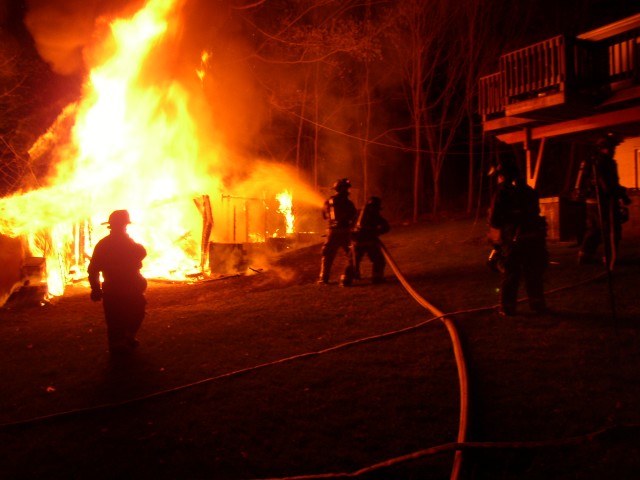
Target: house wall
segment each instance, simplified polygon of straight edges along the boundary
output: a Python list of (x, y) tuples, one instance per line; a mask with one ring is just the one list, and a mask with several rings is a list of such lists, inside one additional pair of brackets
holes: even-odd
[(635, 137), (626, 140), (617, 147), (615, 157), (618, 164), (618, 168), (620, 180), (620, 184), (630, 189), (638, 190), (640, 186), (640, 137)]
[(624, 225), (623, 231), (632, 235), (640, 234), (640, 137), (634, 137), (626, 140), (617, 147), (615, 157), (618, 165), (618, 169), (620, 180), (620, 184), (628, 188), (628, 193), (632, 202), (629, 208), (630, 218), (628, 223)]
[[(546, 218), (548, 226), (548, 240), (553, 241), (573, 241), (581, 239), (585, 229), (585, 219), (584, 202), (576, 202), (565, 196), (553, 196), (539, 188), (542, 193), (540, 201), (541, 213)], [(629, 208), (629, 221), (623, 227), (624, 233), (638, 235), (640, 232), (640, 137), (635, 137), (626, 140), (616, 148), (615, 156), (618, 166), (620, 184), (628, 188), (628, 193), (632, 202)], [(566, 169), (567, 162), (557, 161), (555, 165)], [(559, 171), (554, 169), (552, 177), (561, 178)], [(572, 174), (568, 185), (572, 186), (576, 181)], [(552, 184), (548, 179), (544, 179), (543, 185)], [(553, 185), (553, 192), (558, 192), (558, 185)], [(578, 151), (578, 157), (586, 153)]]

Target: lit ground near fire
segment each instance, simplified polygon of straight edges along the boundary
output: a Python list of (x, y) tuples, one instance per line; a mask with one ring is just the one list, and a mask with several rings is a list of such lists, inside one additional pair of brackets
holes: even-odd
[[(0, 309), (0, 425), (0, 470), (2, 478), (197, 478), (244, 479), (350, 472), (455, 440), (458, 428), (459, 388), (451, 342), (442, 322), (437, 320), (399, 333), (432, 317), (410, 297), (389, 269), (385, 285), (373, 285), (365, 278), (352, 288), (316, 285), (320, 245), (281, 253), (262, 273), (188, 285), (151, 284), (148, 293), (148, 315), (139, 336), (142, 345), (126, 365), (109, 365), (101, 306), (89, 301), (87, 286), (77, 285), (46, 307)], [(487, 270), (483, 220), (451, 220), (406, 227), (397, 226), (383, 239), (395, 261), (417, 291), (453, 319), (459, 329), (471, 376), (469, 441), (506, 443), (509, 448), (522, 441), (538, 441), (537, 447), (471, 450), (465, 460), (464, 478), (501, 479), (572, 479), (633, 478), (640, 469), (640, 376), (640, 306), (636, 300), (640, 277), (640, 246), (636, 235), (626, 235), (612, 280), (613, 300), (601, 265), (577, 267), (575, 244), (551, 243), (552, 262), (546, 277), (550, 314), (534, 316), (523, 303), (520, 315), (505, 320), (486, 308), (495, 305), (498, 277)], [(430, 479), (449, 478), (453, 456), (450, 451), (367, 472), (359, 478)], [(588, 435), (608, 428), (606, 435)], [(340, 264), (332, 272), (337, 281)]]

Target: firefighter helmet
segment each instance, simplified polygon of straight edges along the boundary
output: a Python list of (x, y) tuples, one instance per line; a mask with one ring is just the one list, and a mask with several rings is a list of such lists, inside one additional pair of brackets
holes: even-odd
[(108, 221), (102, 224), (108, 224), (110, 228), (117, 226), (122, 226), (127, 225), (131, 223), (129, 212), (126, 210), (114, 210), (110, 215)]
[(607, 133), (602, 135), (597, 139), (596, 144), (598, 148), (614, 149), (616, 147), (621, 143), (622, 139), (618, 136), (612, 133)]
[(351, 188), (351, 184), (349, 180), (346, 178), (341, 178), (343, 179), (339, 179), (333, 184), (333, 189), (339, 192), (341, 191), (345, 191)]

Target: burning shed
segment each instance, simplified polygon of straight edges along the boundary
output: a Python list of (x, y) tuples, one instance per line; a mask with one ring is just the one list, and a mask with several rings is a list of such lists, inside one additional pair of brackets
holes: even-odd
[[(46, 133), (37, 140), (29, 152), (31, 161), (48, 165), (46, 176), (24, 184), (21, 190), (0, 200), (0, 235), (10, 239), (22, 239), (14, 254), (26, 258), (42, 258), (48, 292), (54, 295), (62, 294), (66, 283), (86, 277), (85, 268), (95, 243), (107, 232), (102, 225), (111, 210), (126, 208), (132, 214), (131, 236), (146, 246), (148, 253), (142, 273), (149, 278), (188, 279), (211, 272), (213, 244), (266, 243), (269, 237), (285, 237), (293, 232), (292, 201), (296, 200), (301, 209), (319, 207), (323, 199), (285, 166), (271, 160), (249, 159), (227, 147), (219, 134), (202, 90), (203, 70), (185, 60), (177, 50), (184, 32), (180, 20), (181, 0), (150, 0), (139, 10), (126, 17), (100, 17), (90, 41), (82, 50), (86, 71), (81, 97), (64, 109)], [(47, 20), (33, 15), (29, 20), (33, 26)], [(16, 288), (8, 279), (5, 291)]]

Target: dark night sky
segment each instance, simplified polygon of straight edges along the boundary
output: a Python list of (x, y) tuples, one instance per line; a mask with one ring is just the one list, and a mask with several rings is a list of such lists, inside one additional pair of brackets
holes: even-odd
[[(577, 34), (635, 13), (640, 12), (640, 6), (635, 2), (627, 0), (518, 0), (522, 10), (531, 10), (533, 17), (527, 30), (533, 41), (558, 33)], [(136, 7), (142, 4), (140, 0), (0, 0), (0, 24), (4, 30), (22, 37), (26, 32), (21, 21), (28, 9), (47, 8), (53, 7), (69, 17), (74, 16), (78, 26), (80, 16), (93, 17), (108, 11), (115, 11), (127, 5)], [(208, 0), (187, 0), (188, 7), (195, 11), (200, 11), (205, 15), (198, 15), (199, 18), (206, 17), (212, 7), (227, 4), (241, 5), (248, 2), (239, 1), (231, 2), (212, 2)], [(69, 26), (61, 24), (65, 29)]]
[[(52, 55), (47, 59), (59, 73), (68, 74), (77, 69), (82, 61), (82, 47), (90, 38), (95, 20), (98, 16), (125, 8), (136, 9), (142, 4), (141, 0), (0, 0), (0, 29), (5, 33), (17, 38), (23, 44), (31, 42), (30, 29), (38, 45), (55, 43), (59, 53), (67, 43), (69, 51), (64, 53), (67, 64), (63, 65), (60, 55), (54, 59)], [(521, 22), (514, 26), (514, 18), (505, 19), (503, 28), (498, 21), (496, 28), (504, 33), (517, 32), (519, 39), (505, 39), (505, 46), (508, 50), (521, 47), (561, 33), (576, 35), (640, 11), (640, 6), (627, 0), (518, 0), (516, 11), (521, 11)], [(230, 5), (241, 5), (252, 2), (234, 1), (186, 0), (186, 7), (194, 24), (186, 29), (192, 37), (202, 30), (213, 29), (221, 14)], [(40, 18), (32, 12), (47, 11)], [(55, 42), (49, 41), (53, 35), (57, 36)], [(26, 18), (30, 28), (22, 21)], [(41, 53), (46, 51), (40, 46)]]

